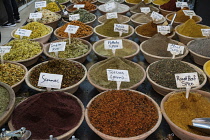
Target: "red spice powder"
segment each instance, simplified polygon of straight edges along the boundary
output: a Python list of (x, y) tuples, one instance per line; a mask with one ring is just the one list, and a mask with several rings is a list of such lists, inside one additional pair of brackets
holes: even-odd
[(159, 7), (162, 9), (170, 11), (177, 11), (181, 9), (182, 8), (177, 8), (176, 5), (177, 0), (170, 0), (169, 2), (162, 5)]

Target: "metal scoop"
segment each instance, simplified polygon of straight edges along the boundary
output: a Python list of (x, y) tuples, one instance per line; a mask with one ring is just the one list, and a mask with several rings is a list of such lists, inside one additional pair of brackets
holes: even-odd
[(208, 134), (210, 134), (210, 118), (196, 118), (192, 120), (192, 124), (194, 125), (188, 125), (189, 127), (205, 133)]
[(2, 130), (2, 133), (0, 134), (0, 138), (11, 137), (9, 138), (13, 137), (16, 137), (20, 140), (28, 140), (29, 139), (31, 135), (31, 131), (25, 129), (27, 128), (23, 127), (20, 129), (15, 131), (7, 132), (4, 127)]
[(170, 26), (170, 31), (174, 30), (173, 29), (172, 25), (174, 21), (177, 14), (175, 13), (172, 19), (170, 24), (167, 25)]

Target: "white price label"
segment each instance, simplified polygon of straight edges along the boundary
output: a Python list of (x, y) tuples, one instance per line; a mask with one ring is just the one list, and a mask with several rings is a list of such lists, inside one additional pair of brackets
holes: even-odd
[(29, 19), (31, 19), (42, 18), (42, 13), (36, 12), (38, 13), (30, 13)]
[(49, 53), (50, 52), (56, 52), (61, 51), (65, 51), (66, 42), (58, 42), (54, 43), (50, 43)]
[(60, 89), (61, 87), (63, 75), (56, 74), (44, 73), (40, 73), (39, 79), (38, 82), (38, 86), (42, 87), (53, 88)]
[(83, 4), (76, 4), (72, 7), (74, 8), (81, 9), (79, 8), (84, 8), (86, 6)]
[(46, 7), (46, 1), (38, 1), (40, 2), (35, 2), (35, 8), (39, 8)]
[(115, 9), (116, 9), (116, 5), (115, 2), (112, 2), (104, 4), (104, 7), (106, 12), (111, 11)]
[(188, 7), (188, 3), (186, 2), (176, 2), (176, 7), (179, 8)]
[(104, 48), (107, 49), (122, 49), (123, 47), (122, 43), (122, 39), (120, 40), (105, 40), (104, 43)]
[(150, 12), (151, 12), (150, 7), (140, 7), (141, 12), (146, 14)]
[(79, 28), (79, 26), (72, 25), (68, 25), (64, 32), (71, 33), (71, 34), (75, 34)]
[(17, 29), (15, 33), (16, 35), (25, 36), (29, 37), (30, 36), (32, 31), (31, 30), (23, 29)]
[(69, 15), (69, 21), (72, 21), (80, 19), (80, 14), (72, 14), (74, 15)]
[(164, 16), (160, 14), (154, 11), (153, 11), (151, 15), (149, 16), (155, 21), (157, 21), (162, 19), (163, 17)]
[(12, 46), (0, 46), (0, 54), (2, 54), (9, 53)]
[(129, 30), (129, 26), (124, 24), (114, 24), (114, 32), (117, 32), (128, 33)]
[(210, 36), (210, 29), (201, 29), (203, 37), (204, 36)]
[(110, 13), (106, 13), (106, 17), (107, 19), (118, 18), (117, 12), (114, 12)]
[(173, 54), (178, 55), (179, 54), (183, 54), (184, 52), (184, 46), (182, 46), (174, 44), (169, 43), (168, 46), (167, 51), (169, 51)]
[(170, 33), (170, 26), (157, 26), (157, 31), (164, 35), (165, 35), (169, 33)]
[(192, 87), (199, 86), (199, 80), (197, 72), (192, 72), (194, 73), (183, 73), (175, 74), (175, 76), (177, 88), (183, 88), (189, 86), (187, 87)]
[(107, 69), (107, 77), (109, 81), (117, 81), (130, 82), (130, 80), (128, 70), (124, 70), (112, 69)]
[(183, 10), (184, 14), (187, 16), (196, 16), (195, 12), (192, 10)]

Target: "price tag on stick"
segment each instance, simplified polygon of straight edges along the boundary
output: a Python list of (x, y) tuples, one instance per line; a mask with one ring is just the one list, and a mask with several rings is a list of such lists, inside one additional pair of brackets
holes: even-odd
[(158, 32), (159, 32), (163, 35), (165, 35), (169, 33), (170, 33), (170, 26), (159, 26), (158, 24), (157, 28)]
[(176, 7), (179, 8), (183, 9), (184, 7), (188, 7), (188, 3), (186, 2), (176, 2)]
[(123, 48), (122, 39), (118, 39), (120, 40), (105, 40), (104, 43), (104, 48), (107, 49), (112, 49), (113, 54), (115, 55), (116, 48), (117, 49), (122, 49)]
[(30, 19), (34, 19), (35, 22), (37, 19), (41, 19), (42, 17), (42, 13), (36, 12), (38, 13), (30, 13), (29, 18)]
[(122, 81), (125, 82), (130, 82), (130, 80), (128, 70), (124, 70), (112, 69), (107, 69), (107, 77), (109, 81), (116, 81), (117, 83), (117, 90), (121, 89), (120, 88), (120, 85)]
[(110, 13), (106, 13), (106, 17), (107, 19), (118, 18), (117, 12), (114, 12)]
[(72, 21), (80, 19), (80, 14), (72, 14), (74, 15), (69, 15), (69, 21)]
[(196, 16), (195, 12), (192, 10), (183, 10), (183, 11), (186, 16), (190, 16), (191, 20), (193, 16)]
[(69, 37), (69, 44), (71, 44), (71, 34), (75, 34), (79, 28), (79, 26), (72, 25), (68, 25), (65, 30), (64, 32), (67, 32)]
[(164, 16), (158, 13), (153, 11), (151, 15), (150, 16), (153, 20), (154, 21), (158, 21), (162, 19), (163, 17)]
[(173, 56), (172, 59), (176, 58), (175, 57), (175, 55), (183, 54), (184, 52), (184, 46), (182, 46), (174, 44), (169, 43), (168, 46), (167, 51), (170, 51)]
[(210, 29), (201, 29), (202, 33), (203, 36), (210, 37)]
[(38, 1), (40, 2), (35, 2), (35, 8), (39, 8), (42, 9), (42, 7), (46, 7), (46, 1)]
[(21, 40), (23, 36), (25, 36), (29, 37), (31, 35), (32, 31), (31, 30), (23, 29), (18, 28), (15, 33), (16, 35), (20, 35)]
[(3, 57), (5, 53), (9, 53), (12, 46), (0, 46), (0, 50), (1, 60), (1, 64), (5, 63), (4, 62)]
[(58, 57), (58, 52), (61, 51), (65, 51), (66, 42), (57, 42), (55, 43), (50, 43), (49, 53), (50, 52), (55, 52), (56, 57)]
[(140, 7), (140, 11), (143, 13), (147, 14), (151, 12), (150, 7)]
[(114, 32), (119, 32), (119, 35), (121, 38), (122, 34), (123, 33), (128, 33), (129, 29), (129, 26), (125, 24), (114, 24)]
[(83, 4), (76, 4), (72, 7), (74, 8), (81, 9), (79, 8), (84, 8), (86, 6)]

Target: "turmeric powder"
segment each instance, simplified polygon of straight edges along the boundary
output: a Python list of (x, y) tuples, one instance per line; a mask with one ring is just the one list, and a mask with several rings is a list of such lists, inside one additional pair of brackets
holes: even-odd
[(162, 5), (169, 2), (171, 0), (154, 0), (153, 3), (157, 5)]

